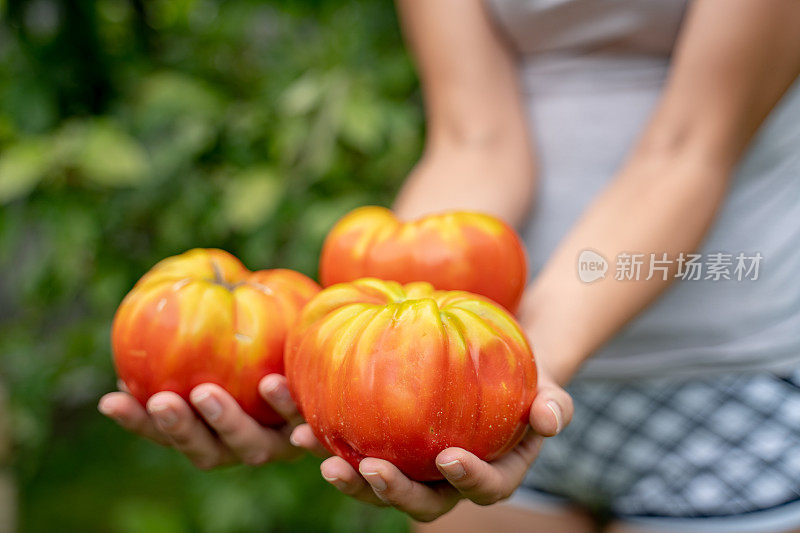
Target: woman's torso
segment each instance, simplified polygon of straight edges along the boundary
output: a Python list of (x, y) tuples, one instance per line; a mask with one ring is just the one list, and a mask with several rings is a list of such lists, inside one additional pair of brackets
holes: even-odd
[[(800, 364), (800, 83), (795, 83), (762, 127), (736, 171), (727, 199), (701, 250), (704, 266), (703, 279), (717, 252), (733, 264), (721, 266), (733, 279), (682, 281), (675, 283), (661, 299), (639, 316), (585, 365), (582, 377), (644, 377), (722, 372), (757, 368), (784, 371)], [(660, 95), (672, 51), (687, 4), (681, 0), (489, 0), (489, 7), (497, 22), (522, 54), (521, 70), (539, 165), (539, 184), (534, 208), (524, 232), (534, 276), (592, 198), (610, 181), (645, 124)], [(750, 267), (756, 254), (761, 255), (757, 280), (752, 271), (739, 282), (734, 267), (740, 251)]]

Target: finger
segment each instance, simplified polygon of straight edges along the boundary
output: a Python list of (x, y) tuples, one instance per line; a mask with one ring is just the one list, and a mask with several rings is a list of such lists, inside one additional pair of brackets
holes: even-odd
[(564, 389), (552, 382), (545, 382), (539, 386), (530, 411), (530, 425), (536, 433), (546, 437), (556, 436), (571, 421), (574, 409), (572, 399)]
[(449, 448), (441, 452), (436, 459), (437, 466), (449, 483), (465, 497), (480, 505), (490, 505), (509, 497), (521, 483), (527, 471), (537, 455), (543, 438), (533, 432), (528, 432), (521, 442), (510, 452), (496, 461), (490, 463), (483, 461), (473, 454), (461, 448)]
[(174, 392), (159, 392), (151, 397), (147, 403), (147, 411), (155, 421), (156, 426), (167, 436), (174, 447), (188, 457), (194, 465), (201, 469), (208, 469), (228, 463), (232, 460), (231, 452), (216, 439), (183, 399)]
[(134, 433), (163, 445), (170, 445), (169, 440), (158, 430), (145, 410), (134, 397), (124, 392), (112, 392), (103, 396), (98, 403), (98, 410), (106, 416), (114, 420), (123, 428)]
[(366, 458), (359, 463), (359, 471), (372, 488), (374, 492), (381, 500), (406, 513), (416, 520), (423, 522), (430, 522), (453, 508), (460, 498), (459, 493), (447, 484), (428, 485), (411, 480), (396, 467), (387, 461), (374, 458)]
[(270, 374), (261, 379), (259, 386), (259, 391), (262, 396), (273, 408), (279, 414), (293, 427), (304, 422), (293, 399), (289, 391), (286, 377), (279, 374)]
[(118, 378), (117, 383), (118, 390), (123, 392), (130, 393), (129, 389), (123, 380), (119, 379)]
[(246, 464), (253, 465), (263, 464), (271, 460), (286, 459), (298, 455), (299, 451), (288, 443), (288, 439), (280, 432), (263, 427), (251, 417), (245, 413), (233, 397), (218, 385), (207, 383), (195, 387), (190, 394), (190, 401), (214, 430), (225, 445)]
[(322, 462), (320, 469), (323, 478), (341, 492), (364, 502), (382, 506), (386, 505), (373, 491), (370, 486), (349, 463), (340, 457), (334, 456)]
[(307, 424), (302, 424), (293, 429), (289, 438), (291, 443), (296, 447), (303, 448), (320, 457), (329, 457), (331, 454), (319, 441), (313, 433), (311, 427)]

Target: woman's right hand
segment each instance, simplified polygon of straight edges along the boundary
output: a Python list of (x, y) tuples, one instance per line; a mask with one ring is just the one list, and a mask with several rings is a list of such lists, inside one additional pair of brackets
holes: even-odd
[(150, 398), (145, 409), (133, 396), (123, 390), (106, 394), (99, 401), (98, 408), (101, 413), (114, 420), (125, 429), (160, 444), (173, 447), (185, 455), (196, 467), (205, 470), (224, 465), (240, 463), (258, 465), (277, 460), (291, 459), (301, 454), (304, 447), (321, 456), (328, 456), (327, 452), (316, 440), (307, 425), (303, 425), (290, 442), (290, 435), (303, 421), (290, 395), (285, 376), (270, 373), (259, 382), (259, 393), (288, 423), (280, 429), (265, 428), (244, 412), (231, 395), (218, 385), (206, 383), (197, 386), (190, 393), (191, 404), (202, 417), (198, 416), (189, 404), (174, 392), (159, 392)]

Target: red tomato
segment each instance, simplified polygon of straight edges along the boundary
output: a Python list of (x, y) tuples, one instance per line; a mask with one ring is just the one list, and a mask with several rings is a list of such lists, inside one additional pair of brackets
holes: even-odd
[(234, 396), (246, 412), (265, 425), (282, 425), (283, 419), (258, 395), (257, 384), (268, 373), (283, 373), (283, 348), (288, 328), (295, 322), (304, 304), (320, 290), (317, 284), (300, 273), (281, 269), (250, 272), (233, 256), (225, 251), (212, 249), (196, 249), (161, 261), (139, 280), (118, 308), (112, 328), (112, 345), (117, 373), (133, 395), (144, 405), (150, 396), (160, 391), (174, 391), (187, 400), (192, 387), (208, 381), (220, 385)]
[(464, 290), (488, 297), (512, 312), (516, 312), (526, 281), (527, 270), (524, 249), (516, 232), (502, 221), (489, 215), (471, 212), (451, 212), (427, 216), (414, 221), (404, 222), (398, 221), (390, 210), (380, 207), (370, 206), (356, 209), (341, 219), (326, 237), (320, 261), (320, 279), (324, 287), (365, 277), (373, 277), (405, 283), (425, 280), (441, 290)]
[(435, 456), (449, 446), (463, 447), (485, 460), (493, 460), (512, 448), (523, 434), (536, 388), (537, 375), (532, 352), (515, 319), (488, 299), (462, 291), (436, 291), (428, 282), (401, 284), (368, 278), (349, 283), (338, 284), (323, 290), (308, 303), (295, 327), (290, 331), (285, 352), (287, 377), (292, 395), (320, 443), (355, 466), (366, 456), (389, 460), (414, 480), (428, 481), (442, 478), (435, 465)]

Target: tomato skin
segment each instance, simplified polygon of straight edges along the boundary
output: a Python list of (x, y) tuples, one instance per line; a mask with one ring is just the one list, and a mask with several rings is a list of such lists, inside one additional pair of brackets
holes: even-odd
[(380, 207), (369, 206), (356, 209), (343, 217), (327, 235), (320, 259), (320, 280), (324, 287), (365, 277), (372, 277), (406, 283), (425, 280), (440, 290), (463, 290), (488, 297), (512, 312), (517, 310), (526, 283), (527, 266), (524, 248), (516, 232), (501, 220), (486, 214), (463, 211), (441, 213), (406, 222), (399, 221), (390, 210)]
[(435, 465), (435, 457), (447, 447), (461, 446), (487, 461), (495, 459), (512, 448), (523, 435), (536, 388), (537, 374), (532, 352), (515, 319), (487, 298), (461, 291), (437, 291), (425, 281), (405, 285), (369, 278), (326, 288), (308, 303), (287, 339), (285, 354), (290, 391), (317, 438), (329, 451), (348, 460), (355, 468), (363, 457), (378, 457), (392, 462), (412, 479), (426, 482), (443, 478)]
[(303, 305), (319, 291), (318, 284), (301, 274), (290, 270), (279, 269), (250, 272), (231, 254), (217, 249), (195, 249), (163, 260), (143, 276), (126, 296), (116, 312), (112, 329), (112, 347), (117, 374), (138, 401), (144, 406), (151, 395), (161, 391), (174, 391), (188, 401), (190, 391), (199, 384), (209, 382), (218, 384), (230, 392), (248, 414), (264, 425), (275, 426), (285, 423), (258, 394), (257, 383), (268, 373), (283, 373), (283, 350), (287, 331), (298, 317)]

